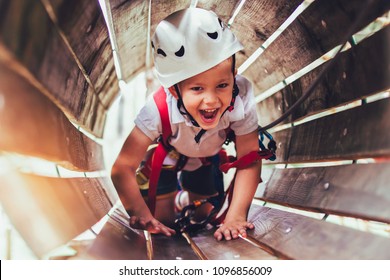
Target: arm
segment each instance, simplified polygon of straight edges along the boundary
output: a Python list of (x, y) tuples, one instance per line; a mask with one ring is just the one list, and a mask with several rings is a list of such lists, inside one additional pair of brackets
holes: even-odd
[[(237, 170), (236, 177), (234, 184), (233, 198), (224, 222), (215, 232), (214, 237), (218, 240), (222, 240), (223, 236), (227, 240), (238, 238), (239, 233), (246, 238), (246, 230), (255, 228), (252, 223), (247, 222), (247, 215), (260, 179), (261, 169), (261, 162), (253, 162), (251, 165), (244, 169)], [(236, 137), (237, 158), (240, 158), (252, 151), (258, 151), (259, 148), (258, 143), (258, 132), (257, 131), (244, 135)]]
[(168, 236), (172, 235), (174, 231), (162, 224), (154, 218), (146, 204), (139, 190), (139, 187), (136, 181), (135, 173), (146, 152), (148, 147), (152, 142), (139, 128), (134, 127), (124, 144), (112, 168), (111, 175), (112, 180), (124, 207), (130, 215), (130, 225), (136, 228), (148, 230), (153, 233), (162, 233)]

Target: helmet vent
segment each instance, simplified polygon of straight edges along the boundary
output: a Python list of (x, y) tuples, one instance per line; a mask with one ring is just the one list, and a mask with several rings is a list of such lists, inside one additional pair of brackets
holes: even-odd
[(218, 38), (218, 32), (213, 32), (215, 33), (207, 33), (207, 34), (211, 39), (215, 39), (214, 40)]
[(166, 54), (162, 49), (158, 48), (157, 50), (157, 54), (160, 54), (165, 57), (168, 56)]
[(182, 45), (181, 48), (176, 52), (175, 53), (176, 56), (181, 57), (184, 55), (185, 51), (184, 47)]

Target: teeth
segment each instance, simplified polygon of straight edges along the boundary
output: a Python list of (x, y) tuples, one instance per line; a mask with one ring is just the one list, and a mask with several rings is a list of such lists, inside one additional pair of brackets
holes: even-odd
[(211, 113), (217, 110), (215, 109), (204, 109), (206, 110), (202, 110), (208, 113)]

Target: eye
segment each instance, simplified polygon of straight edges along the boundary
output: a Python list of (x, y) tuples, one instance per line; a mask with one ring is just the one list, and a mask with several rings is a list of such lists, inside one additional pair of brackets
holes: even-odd
[(223, 84), (219, 84), (218, 87), (219, 88), (224, 88), (228, 87), (228, 83), (221, 83)]
[(191, 90), (196, 91), (201, 91), (202, 89), (202, 87), (198, 86), (194, 86), (196, 87), (192, 87)]

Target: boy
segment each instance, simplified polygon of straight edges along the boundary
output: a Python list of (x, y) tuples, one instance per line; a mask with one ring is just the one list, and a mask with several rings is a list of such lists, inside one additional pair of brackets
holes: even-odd
[[(226, 128), (234, 130), (237, 156), (239, 158), (253, 151), (258, 151), (258, 123), (255, 105), (250, 83), (244, 78), (236, 75), (235, 62), (235, 53), (241, 50), (242, 46), (233, 34), (213, 12), (197, 8), (189, 8), (175, 12), (159, 23), (152, 41), (152, 46), (157, 76), (165, 91), (172, 133), (169, 143), (176, 153), (171, 153), (164, 159), (164, 166), (177, 165), (177, 155), (185, 156), (186, 162), (180, 173), (180, 183), (183, 189), (188, 191), (190, 201), (217, 195), (213, 172), (213, 165), (205, 164), (202, 159), (218, 154), (226, 138)], [(176, 232), (171, 227), (175, 218), (174, 201), (177, 183), (177, 170), (163, 168), (159, 178), (155, 216), (151, 213), (144, 200), (136, 180), (136, 171), (148, 148), (162, 133), (162, 126), (158, 109), (153, 99), (149, 99), (135, 120), (136, 125), (128, 137), (112, 169), (112, 179), (122, 202), (130, 216), (130, 226), (170, 236)], [(246, 168), (237, 170), (232, 201), (224, 221), (213, 235), (217, 240), (238, 238), (239, 234), (245, 237), (247, 230), (254, 228), (253, 224), (247, 221), (247, 214), (260, 179), (261, 161), (255, 161)], [(206, 203), (197, 212), (198, 219), (207, 216), (212, 207)]]

